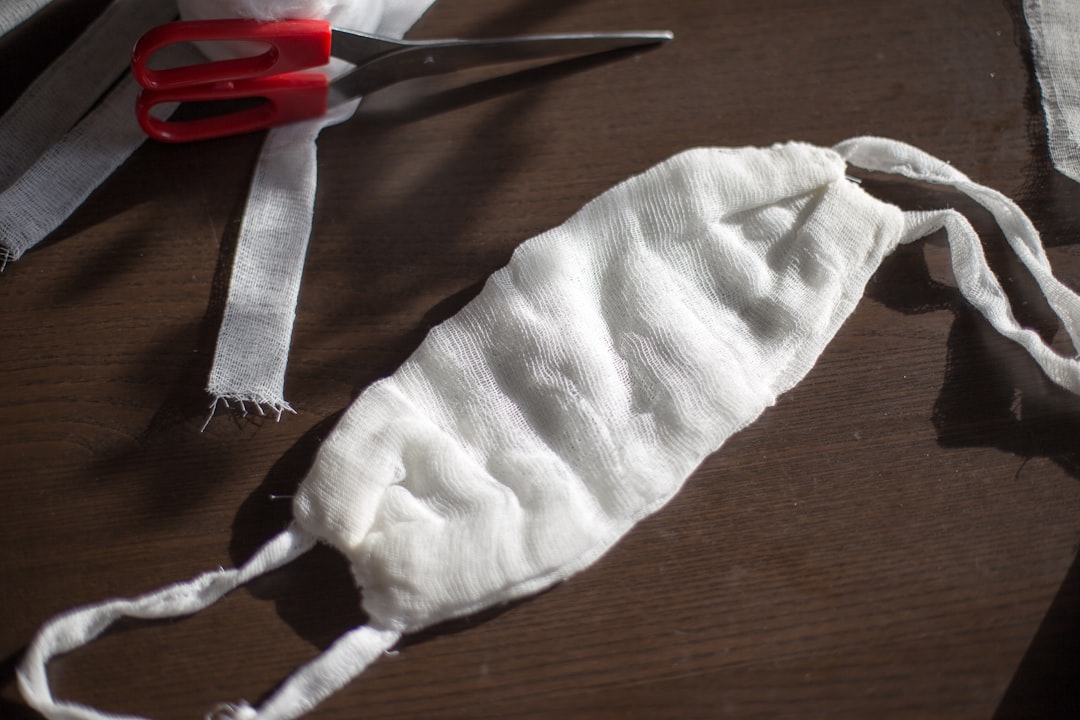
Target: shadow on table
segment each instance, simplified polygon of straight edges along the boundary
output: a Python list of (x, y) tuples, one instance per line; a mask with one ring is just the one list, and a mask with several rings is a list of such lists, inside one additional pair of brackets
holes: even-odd
[[(887, 259), (867, 287), (867, 296), (905, 315), (947, 310), (955, 316), (947, 339), (945, 376), (931, 415), (942, 447), (993, 447), (1024, 458), (1044, 457), (1049, 459), (1080, 480), (1080, 398), (1051, 382), (1023, 348), (998, 333), (950, 284), (951, 272), (942, 266), (940, 279), (934, 278), (934, 268), (928, 267), (927, 254), (940, 252), (939, 235), (901, 247)], [(1060, 330), (1060, 323), (1043, 298), (1041, 291), (1010, 249), (986, 212), (957, 196), (933, 189), (929, 198), (922, 192), (892, 182), (865, 181), (869, 192), (906, 208), (957, 207), (971, 219), (985, 244), (988, 259), (1009, 297), (1018, 321), (1050, 342)]]
[(994, 715), (994, 720), (1017, 720), (1031, 718), (1043, 720), (1073, 720), (1080, 717), (1080, 606), (1080, 555), (1074, 562), (1022, 660)]
[[(1046, 720), (1064, 720), (1080, 717), (1080, 555), (1077, 555), (1050, 607), (1019, 665), (994, 715), (994, 720), (1009, 720), (1036, 717)], [(1080, 235), (1080, 185), (1055, 171), (1048, 151), (1047, 132), (1041, 106), (1041, 95), (1034, 68), (1030, 34), (1024, 17), (1022, 0), (1006, 0), (1006, 5), (1013, 19), (1015, 40), (1030, 73), (1026, 103), (1029, 116), (1029, 140), (1035, 157), (1021, 201), (1039, 227), (1046, 247), (1076, 243)], [(1072, 412), (1055, 428), (1039, 427), (1038, 436), (1061, 438), (1068, 448), (1064, 460), (1057, 460), (1075, 477), (1080, 477), (1079, 462), (1080, 415), (1073, 397)]]
[[(869, 285), (866, 294), (889, 307), (908, 314), (948, 310), (955, 316), (947, 342), (945, 377), (931, 415), (942, 447), (992, 447), (1025, 459), (1040, 457), (1049, 459), (1080, 481), (1080, 398), (1052, 383), (1021, 347), (1002, 336), (945, 281), (935, 280), (927, 264), (923, 242), (937, 243), (936, 238), (902, 247), (886, 261)], [(1037, 717), (1043, 720), (1062, 720), (1080, 717), (1080, 573), (1080, 557), (1073, 564), (1023, 658), (995, 714), (994, 720)], [(995, 228), (960, 199), (949, 198), (973, 219), (986, 245), (988, 257), (1011, 300), (1020, 324), (1035, 329), (1047, 341), (1061, 328), (1035, 285)], [(1036, 221), (1049, 237), (1080, 237), (1073, 227), (1066, 234), (1060, 224)], [(870, 186), (872, 192), (889, 200), (894, 193)], [(1079, 196), (1080, 188), (1059, 188)], [(917, 200), (916, 206), (935, 206)]]
[[(277, 613), (298, 635), (323, 650), (348, 630), (365, 623), (367, 619), (360, 607), (360, 599), (346, 560), (339, 552), (322, 544), (280, 569), (252, 581), (245, 587), (257, 598), (275, 603)], [(315, 425), (275, 463), (264, 482), (242, 504), (235, 518), (229, 551), (235, 566), (239, 567), (267, 541), (288, 526), (292, 519), (292, 497), (313, 463), (318, 447), (340, 418), (339, 413)]]
[[(931, 416), (943, 447), (991, 447), (1025, 458), (1043, 457), (1053, 461), (1074, 478), (1080, 477), (1080, 399), (1051, 382), (1022, 348), (998, 334), (944, 279), (936, 280), (927, 261), (926, 244), (937, 244), (937, 237), (902, 247), (885, 262), (866, 290), (868, 295), (889, 307), (908, 314), (945, 310), (956, 316), (948, 337), (945, 377)], [(1080, 560), (1077, 556), (1014, 675), (994, 715), (994, 720), (1037, 717), (1047, 720), (1080, 718)], [(1080, 236), (1080, 186), (1055, 171), (1047, 147), (1039, 90), (1031, 60), (1030, 39), (1019, 0), (1005, 2), (1014, 20), (1017, 43), (1031, 76), (1026, 100), (1033, 160), (1017, 199), (1039, 229), (1046, 248), (1075, 244)], [(1033, 280), (1008, 246), (989, 214), (963, 197), (938, 190), (917, 189), (908, 184), (871, 181), (866, 189), (907, 209), (955, 206), (969, 217), (982, 238), (988, 259), (1010, 299), (1018, 321), (1050, 342), (1062, 328)]]

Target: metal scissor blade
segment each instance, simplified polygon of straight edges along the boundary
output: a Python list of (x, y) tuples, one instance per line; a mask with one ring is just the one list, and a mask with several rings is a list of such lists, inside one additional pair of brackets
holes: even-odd
[(673, 40), (673, 34), (668, 31), (655, 31), (518, 36), (514, 37), (470, 40), (394, 41), (372, 36), (334, 31), (334, 56), (360, 61), (355, 69), (331, 84), (331, 103), (364, 95), (403, 81), (483, 67), (534, 60), (577, 57), (627, 48), (654, 45)]

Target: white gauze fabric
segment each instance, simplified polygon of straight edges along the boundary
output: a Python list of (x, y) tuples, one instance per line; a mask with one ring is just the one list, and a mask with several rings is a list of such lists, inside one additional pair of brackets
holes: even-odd
[(0, 120), (0, 188), (6, 187), (70, 129), (109, 89), (123, 73), (130, 61), (131, 49), (138, 37), (151, 27), (169, 20), (175, 13), (175, 4), (169, 0), (114, 0), (80, 35), (65, 52), (38, 77)]
[(1080, 4), (1073, 0), (1024, 0), (1024, 11), (1030, 30), (1036, 69), (1042, 92), (1042, 102), (1047, 123), (1049, 147), (1055, 167), (1073, 180), (1080, 181)]
[[(356, 101), (340, 106), (323, 118), (270, 130), (254, 176), (238, 241), (226, 304), (207, 388), (212, 398), (211, 419), (219, 403), (238, 405), (244, 413), (250, 405), (262, 413), (264, 407), (279, 416), (294, 410), (284, 397), (285, 374), (308, 240), (311, 232), (317, 182), (317, 137), (323, 128), (350, 119), (357, 107)], [(427, 0), (179, 0), (184, 18), (247, 17), (269, 20), (287, 17), (329, 19), (337, 27), (399, 38), (433, 3)], [(215, 50), (204, 48), (219, 57), (239, 50), (218, 44)], [(327, 68), (331, 74), (344, 68)]]
[(541, 590), (592, 564), (639, 521), (668, 502), (700, 462), (802, 378), (858, 302), (884, 255), (943, 226), (947, 231), (959, 290), (998, 330), (1022, 344), (1056, 382), (1080, 394), (1080, 360), (1054, 352), (1037, 334), (1018, 325), (969, 223), (953, 210), (907, 213), (872, 197), (844, 176), (847, 164), (954, 186), (992, 211), (1016, 252), (1037, 279), (1075, 343), (1080, 337), (1080, 296), (1054, 279), (1036, 232), (1016, 204), (911, 146), (876, 138), (857, 138), (830, 150), (793, 142), (768, 148), (696, 149), (677, 156), (599, 196), (563, 225), (526, 242), (460, 313), (436, 328), (395, 373), (364, 390), (323, 445), (294, 499), (295, 523), (238, 571), (219, 571), (142, 597), (89, 606), (49, 622), (30, 646), (18, 675), (23, 696), (49, 719), (101, 720), (97, 712), (52, 698), (44, 666), (50, 657), (85, 643), (121, 616), (166, 617), (198, 610), (263, 567), (278, 566), (319, 540), (347, 556), (362, 592), (370, 623), (349, 632), (324, 654), (289, 678), (258, 710), (243, 702), (220, 708), (227, 718), (275, 720), (295, 717), (354, 676), (407, 633)]
[[(142, 33), (176, 15), (175, 0), (114, 0), (62, 55), (40, 75), (0, 119), (0, 266), (21, 256), (54, 230), (146, 140), (132, 111), (139, 88), (127, 71), (132, 46)], [(165, 61), (181, 64), (194, 60), (188, 48), (174, 47), (163, 53)]]
[(38, 11), (51, 3), (53, 0), (6, 0), (4, 6), (0, 11), (0, 37), (18, 26)]

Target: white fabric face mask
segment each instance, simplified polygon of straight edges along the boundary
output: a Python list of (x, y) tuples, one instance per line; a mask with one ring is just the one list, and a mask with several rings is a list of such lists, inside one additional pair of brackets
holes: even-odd
[(523, 244), (466, 309), (434, 330), (397, 372), (362, 392), (325, 443), (294, 499), (295, 522), (239, 570), (222, 570), (131, 600), (115, 600), (73, 611), (49, 622), (33, 641), (18, 674), (25, 699), (49, 718), (102, 719), (91, 709), (54, 700), (44, 670), (49, 657), (80, 647), (121, 616), (153, 618), (195, 613), (238, 585), (297, 556), (321, 540), (346, 555), (361, 587), (369, 624), (351, 631), (291, 678), (257, 710), (243, 703), (218, 709), (225, 717), (272, 720), (296, 717), (346, 683), (406, 633), (541, 590), (590, 565), (640, 520), (668, 502), (699, 463), (803, 377), (855, 306), (884, 255), (943, 226), (948, 231), (958, 288), (998, 330), (1025, 347), (1055, 382), (1080, 394), (1080, 361), (1057, 354), (1034, 332), (1020, 328), (968, 222), (954, 211), (908, 213), (874, 198), (844, 176), (848, 164), (954, 186), (992, 211), (1018, 256), (1032, 272), (1076, 345), (1080, 340), (1080, 298), (1053, 277), (1034, 228), (1013, 202), (916, 149), (887, 139), (859, 138), (828, 149), (793, 143), (762, 149), (698, 149), (681, 154), (601, 195), (563, 225)]

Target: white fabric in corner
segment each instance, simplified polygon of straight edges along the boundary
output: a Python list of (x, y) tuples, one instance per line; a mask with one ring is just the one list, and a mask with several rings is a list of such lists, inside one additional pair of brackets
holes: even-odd
[(1046, 119), (1049, 146), (1055, 167), (1062, 173), (1076, 181), (1080, 181), (1080, 4), (1074, 0), (1024, 0), (1024, 11), (1030, 30), (1036, 69), (1042, 92), (1042, 102)]
[(0, 119), (0, 189), (7, 187), (39, 157), (76, 124), (81, 117), (100, 99), (126, 70), (130, 61), (131, 49), (140, 35), (150, 28), (171, 19), (176, 13), (174, 0), (115, 0), (80, 35), (65, 52), (40, 75)]
[(134, 116), (132, 108), (139, 90), (132, 77), (128, 76), (108, 95), (97, 109), (47, 151), (9, 187), (0, 193), (0, 256), (3, 261), (16, 260), (54, 230), (144, 142), (145, 137)]
[(6, 0), (3, 7), (0, 11), (0, 36), (4, 35), (22, 23), (38, 11), (52, 2), (54, 0)]
[[(127, 70), (132, 46), (141, 33), (175, 16), (175, 0), (115, 0), (27, 90), (0, 119), (0, 265), (18, 258), (52, 232), (146, 140), (134, 117), (133, 108), (138, 89)], [(180, 63), (191, 61), (190, 48), (176, 47), (165, 53), (165, 60)]]

